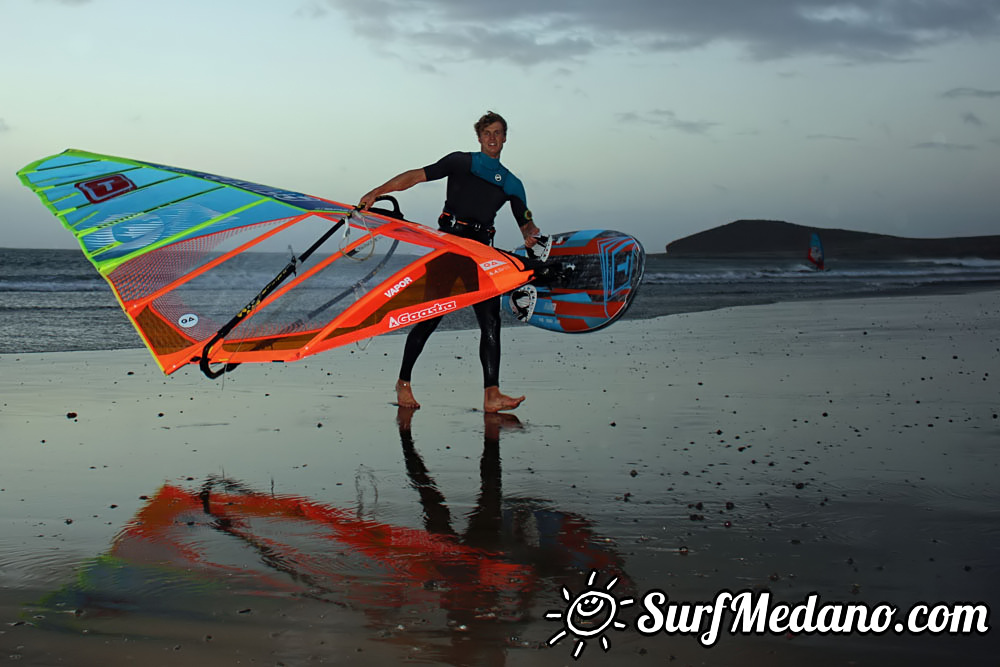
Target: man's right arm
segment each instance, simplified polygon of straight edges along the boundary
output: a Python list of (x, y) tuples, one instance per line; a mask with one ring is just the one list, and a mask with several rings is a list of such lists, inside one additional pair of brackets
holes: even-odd
[(406, 171), (398, 175), (364, 195), (359, 202), (359, 206), (363, 209), (368, 209), (373, 204), (378, 197), (390, 193), (405, 190), (419, 183), (427, 181), (427, 177), (424, 168), (419, 168)]

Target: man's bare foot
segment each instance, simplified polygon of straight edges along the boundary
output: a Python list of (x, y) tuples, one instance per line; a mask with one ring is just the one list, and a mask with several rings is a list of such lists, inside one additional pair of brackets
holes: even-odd
[(411, 383), (406, 381), (398, 380), (396, 384), (397, 401), (397, 405), (402, 408), (416, 409), (420, 409), (420, 404), (416, 401), (412, 391)]
[(492, 386), (485, 389), (484, 404), (484, 412), (489, 413), (499, 412), (505, 410), (512, 410), (516, 408), (525, 400), (525, 396), (515, 398), (502, 394), (497, 386)]

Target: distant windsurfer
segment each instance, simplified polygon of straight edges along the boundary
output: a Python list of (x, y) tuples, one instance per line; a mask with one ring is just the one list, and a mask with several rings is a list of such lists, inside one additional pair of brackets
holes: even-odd
[[(507, 122), (499, 115), (489, 110), (474, 125), (481, 150), (477, 152), (452, 152), (431, 165), (403, 172), (364, 195), (359, 201), (363, 208), (369, 208), (379, 196), (407, 189), (417, 184), (447, 177), (446, 202), (438, 225), (443, 231), (491, 245), (495, 231), (494, 226), (495, 214), (508, 201), (527, 247), (534, 246), (540, 231), (533, 221), (521, 181), (500, 163), (499, 157), (506, 139)], [(484, 412), (497, 412), (516, 408), (526, 398), (508, 396), (500, 392), (499, 385), (501, 296), (473, 305), (481, 331), (480, 354), (484, 377)], [(427, 340), (440, 323), (441, 317), (420, 321), (410, 329), (406, 340), (396, 392), (399, 406), (406, 408), (419, 408), (411, 387), (411, 371)]]

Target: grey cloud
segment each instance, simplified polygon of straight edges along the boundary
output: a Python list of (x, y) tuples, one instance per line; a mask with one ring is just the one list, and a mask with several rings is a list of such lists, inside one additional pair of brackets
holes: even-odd
[(412, 33), (410, 38), (426, 47), (433, 48), (445, 47), (445, 59), (466, 60), (470, 58), (478, 60), (507, 60), (522, 65), (530, 65), (587, 54), (594, 49), (593, 44), (586, 40), (569, 37), (560, 38), (552, 41), (542, 41), (532, 34), (514, 30), (489, 29), (479, 26), (467, 26), (465, 30), (452, 33), (430, 30)]
[(960, 98), (973, 98), (988, 99), (1000, 97), (1000, 91), (983, 90), (974, 88), (964, 87), (955, 88), (945, 92), (941, 96), (945, 98), (959, 99)]
[(847, 62), (893, 61), (907, 58), (922, 48), (967, 37), (991, 38), (1000, 35), (1000, 9), (995, 0), (955, 0), (939, 3), (922, 0), (881, 0), (849, 4), (827, 0), (714, 0), (710, 2), (672, 2), (665, 0), (546, 0), (510, 0), (501, 4), (493, 0), (325, 0), (328, 8), (342, 14), (364, 33), (426, 46), (426, 37), (439, 38), (441, 51), (455, 51), (456, 58), (499, 59), (524, 64), (570, 59), (605, 48), (654, 52), (685, 51), (720, 42), (738, 44), (750, 58), (763, 60), (801, 55), (833, 56)]
[(5, 132), (10, 131), (10, 126), (7, 124), (3, 118), (0, 118), (0, 132)]
[(967, 151), (976, 150), (975, 146), (964, 144), (956, 144), (948, 142), (925, 142), (916, 144), (912, 147), (915, 149), (932, 150), (951, 152)]
[(622, 112), (615, 115), (620, 122), (633, 123), (640, 122), (640, 116), (635, 112)]
[(807, 140), (828, 140), (844, 142), (856, 142), (857, 138), (836, 135), (822, 134), (813, 134), (806, 137)]
[(680, 119), (673, 111), (661, 109), (655, 109), (646, 113), (630, 112), (623, 112), (615, 115), (620, 122), (629, 123), (647, 124), (668, 129), (673, 129), (687, 134), (700, 135), (706, 134), (711, 128), (716, 127), (719, 123), (708, 121), (696, 121)]
[(308, 2), (304, 3), (296, 10), (295, 15), (301, 17), (309, 19), (319, 19), (329, 15), (329, 10), (322, 3), (315, 0), (311, 0)]
[(962, 119), (963, 123), (977, 127), (983, 127), (984, 123), (977, 115), (971, 112), (967, 112), (962, 115)]

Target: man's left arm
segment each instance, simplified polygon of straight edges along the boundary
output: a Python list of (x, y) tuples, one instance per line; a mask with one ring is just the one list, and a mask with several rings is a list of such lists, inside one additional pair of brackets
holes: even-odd
[(534, 222), (532, 216), (531, 211), (525, 206), (522, 215), (515, 214), (526, 247), (531, 247), (536, 243), (537, 237), (541, 236), (541, 231)]
[(535, 244), (537, 239), (541, 234), (540, 230), (535, 223), (531, 211), (527, 208), (525, 191), (519, 179), (510, 174), (504, 188), (510, 202), (512, 211), (525, 243), (525, 247), (531, 248)]

